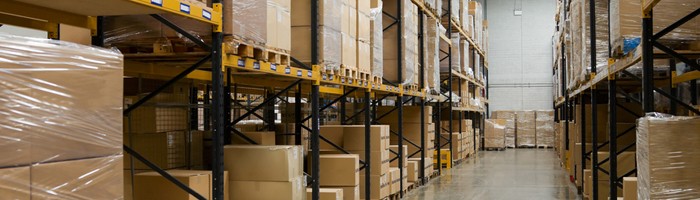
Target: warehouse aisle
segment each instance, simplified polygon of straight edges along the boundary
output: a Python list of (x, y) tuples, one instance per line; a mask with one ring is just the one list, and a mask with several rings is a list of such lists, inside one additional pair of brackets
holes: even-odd
[(568, 176), (559, 164), (556, 152), (552, 149), (508, 149), (504, 151), (481, 151), (476, 158), (472, 158), (451, 170), (443, 171), (443, 176), (432, 181), (428, 185), (413, 191), (403, 199), (414, 200), (458, 200), (467, 199), (490, 200), (509, 200), (516, 199), (520, 200), (529, 199), (537, 200), (560, 199), (578, 199), (575, 188), (568, 180)]

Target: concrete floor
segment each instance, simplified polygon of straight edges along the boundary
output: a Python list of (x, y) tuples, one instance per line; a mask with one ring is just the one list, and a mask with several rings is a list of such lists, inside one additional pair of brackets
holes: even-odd
[(409, 192), (404, 199), (411, 200), (460, 200), (467, 199), (490, 200), (523, 200), (527, 199), (538, 200), (561, 199), (581, 199), (577, 196), (575, 187), (569, 180), (568, 176), (560, 165), (555, 151), (551, 149), (508, 149), (504, 151), (483, 151), (452, 169), (443, 171), (443, 175), (433, 180), (427, 185)]

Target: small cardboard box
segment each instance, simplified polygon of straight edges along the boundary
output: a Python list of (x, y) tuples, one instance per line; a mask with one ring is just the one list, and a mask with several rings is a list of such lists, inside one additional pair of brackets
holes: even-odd
[[(370, 154), (370, 174), (373, 175), (380, 175), (388, 172), (390, 165), (390, 161), (391, 159), (389, 150), (385, 150), (383, 151), (371, 151)], [(349, 152), (355, 154), (359, 155), (359, 159), (363, 161), (366, 161), (365, 156), (365, 151), (351, 151)], [(363, 173), (367, 170), (362, 170)]]
[(420, 161), (408, 161), (407, 169), (407, 173), (408, 177), (407, 176), (408, 182), (414, 182), (418, 181), (419, 171), (418, 172), (419, 166), (418, 168), (419, 164)]
[(326, 154), (324, 155), (320, 155), (320, 185), (323, 187), (346, 186), (355, 186), (359, 184), (359, 156), (355, 154)]
[[(174, 184), (156, 172), (143, 172), (145, 173), (136, 174), (134, 178), (134, 184), (135, 188), (134, 197), (135, 200), (162, 199), (177, 200), (195, 200), (196, 198), (178, 187)], [(201, 195), (206, 198), (211, 199), (212, 189), (212, 175), (211, 171), (193, 170), (169, 170), (168, 173)], [(224, 193), (226, 198), (228, 198), (228, 173), (224, 171)]]
[[(403, 150), (402, 158), (403, 167), (406, 167), (407, 165), (407, 158), (408, 150), (407, 145), (403, 145), (402, 152)], [(396, 153), (396, 154), (392, 153), (391, 152), (389, 157), (392, 159), (398, 156), (397, 153), (398, 155), (399, 152), (398, 145), (390, 145), (390, 150)], [(390, 163), (390, 167), (399, 167), (399, 159), (395, 159)]]
[(623, 196), (625, 200), (637, 200), (637, 177), (624, 177), (623, 180)]
[[(319, 200), (343, 200), (344, 194), (344, 190), (340, 188), (320, 188), (319, 191)], [(307, 200), (311, 200), (312, 198), (312, 188), (307, 188), (306, 191), (306, 198)]]
[(0, 197), (7, 199), (31, 199), (30, 192), (30, 167), (17, 167), (13, 168), (6, 168), (0, 169)]
[(229, 172), (231, 181), (292, 181), (303, 175), (303, 154), (301, 146), (281, 146), (235, 145), (229, 145), (224, 147), (224, 169)]
[[(344, 128), (343, 140), (344, 144), (343, 147), (347, 150), (356, 150), (365, 151), (365, 129), (364, 125), (345, 125)], [(370, 151), (379, 151), (388, 149), (388, 145), (385, 140), (389, 138), (389, 125), (371, 125), (370, 130), (370, 147), (373, 149)]]

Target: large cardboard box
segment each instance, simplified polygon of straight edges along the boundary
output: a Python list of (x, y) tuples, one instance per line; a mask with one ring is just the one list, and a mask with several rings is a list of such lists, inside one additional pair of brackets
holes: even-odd
[(400, 177), (400, 170), (399, 168), (391, 167), (389, 171), (388, 175), (390, 182), (390, 194), (394, 194), (399, 192), (400, 190), (400, 183), (398, 182)]
[[(365, 151), (365, 129), (364, 125), (343, 125), (344, 129), (343, 140), (344, 144), (343, 147), (347, 150), (356, 150)], [(385, 150), (389, 148), (389, 144), (385, 143), (389, 140), (389, 135), (390, 133), (388, 125), (371, 125), (370, 130), (370, 135), (369, 135), (371, 151), (378, 151)]]
[[(224, 2), (225, 7), (224, 10), (225, 20), (224, 33), (231, 34), (246, 41), (288, 51), (291, 47), (290, 41), (289, 30), (291, 26), (291, 9), (290, 0), (226, 0), (229, 2)], [(231, 20), (225, 19), (230, 18)]]
[[(384, 78), (394, 83), (418, 84), (418, 61), (417, 57), (418, 49), (418, 18), (417, 14), (418, 10), (417, 6), (408, 0), (384, 0), (382, 11), (401, 20), (400, 26), (390, 26), (395, 20), (388, 17), (383, 17), (383, 26), (389, 28), (384, 31), (384, 50), (383, 61), (385, 66), (400, 66), (404, 69), (399, 72), (397, 67), (385, 67), (383, 70)], [(400, 51), (404, 60), (399, 60), (398, 55)], [(401, 1), (401, 7), (397, 7), (398, 3), (397, 1)], [(402, 80), (397, 79), (400, 72)], [(397, 34), (399, 29), (401, 29), (401, 35)], [(401, 43), (401, 49), (398, 48), (399, 42)], [(401, 15), (398, 14), (400, 9)]]
[[(250, 132), (246, 131), (241, 133), (252, 140), (258, 145), (276, 145), (275, 132)], [(250, 143), (242, 137), (237, 134), (232, 134), (231, 139), (231, 143), (235, 145), (249, 145), (252, 143)]]
[(229, 145), (224, 147), (224, 169), (229, 172), (231, 181), (293, 181), (297, 178), (303, 176), (303, 154), (301, 146), (268, 146), (246, 145)]
[[(263, 200), (304, 200), (306, 196), (306, 193), (303, 176), (299, 176), (287, 181), (229, 181), (230, 192), (232, 193), (230, 200), (248, 200), (252, 199)], [(281, 169), (278, 166), (277, 169)]]
[[(196, 198), (180, 188), (156, 172), (145, 172), (134, 175), (134, 184), (135, 188), (134, 195), (134, 200), (162, 199), (183, 200), (195, 200)], [(211, 199), (212, 189), (212, 175), (211, 171), (191, 170), (169, 170), (168, 173), (192, 189), (199, 194), (206, 198)], [(225, 199), (228, 199), (228, 173), (224, 171), (224, 193)]]
[[(343, 200), (344, 194), (344, 190), (340, 188), (320, 188), (319, 191), (319, 200)], [(312, 188), (306, 188), (306, 199), (312, 199)]]
[(342, 41), (341, 49), (341, 64), (347, 69), (351, 69), (356, 70), (357, 68), (357, 57), (358, 49), (357, 45), (358, 45), (357, 41), (355, 37), (345, 33), (341, 33), (341, 43)]
[[(187, 166), (187, 139), (185, 131), (172, 131), (170, 132), (154, 133), (124, 134), (124, 143), (131, 148), (136, 151), (151, 162), (163, 169), (171, 169), (183, 167)], [(132, 161), (133, 163), (134, 169), (145, 170), (150, 170), (150, 168), (136, 159), (131, 160), (131, 156), (127, 156), (125, 159), (124, 169), (130, 169)]]
[(517, 130), (516, 147), (532, 147), (536, 145), (536, 124), (535, 111), (518, 111), (517, 114), (517, 125), (516, 123)]
[[(342, 188), (343, 190), (343, 200), (360, 200), (360, 189), (358, 184), (357, 186), (349, 187), (336, 187), (338, 188)], [(309, 199), (307, 198), (307, 200), (311, 200)]]
[[(380, 175), (370, 175), (370, 199), (381, 199), (390, 195), (390, 180), (387, 173)], [(360, 197), (364, 198), (366, 196), (365, 189), (365, 175), (360, 173), (360, 186), (359, 184), (360, 192)]]
[(6, 168), (0, 169), (0, 197), (7, 199), (31, 199), (30, 190), (30, 167), (17, 167), (13, 168)]
[(402, 160), (403, 166), (404, 167), (408, 166), (407, 165), (407, 156), (408, 152), (407, 145), (401, 145), (403, 146), (402, 151), (403, 155), (402, 153), (401, 159), (392, 159), (398, 157), (399, 150), (398, 145), (390, 145), (390, 152), (392, 151), (394, 152), (390, 153), (390, 158), (394, 161), (391, 161), (390, 166), (391, 167), (399, 167), (399, 160)]
[(120, 199), (124, 197), (123, 184), (123, 159), (121, 155), (113, 156), (84, 159), (47, 163), (35, 164), (31, 166), (30, 173), (31, 179), (31, 199), (53, 199), (57, 197), (64, 199)]
[(359, 173), (360, 169), (359, 162), (359, 156), (355, 154), (325, 154), (320, 156), (320, 173), (320, 185), (324, 187), (343, 186), (355, 186), (359, 184)]
[(415, 182), (419, 180), (419, 171), (417, 171), (421, 168), (419, 167), (420, 161), (408, 161), (407, 170), (408, 176), (407, 180), (409, 181), (407, 182)]
[[(342, 125), (324, 125), (319, 127), (319, 134), (334, 144), (340, 147), (344, 146), (343, 138), (344, 132), (344, 126)], [(319, 145), (319, 149), (322, 150), (337, 150), (337, 149), (327, 142), (320, 140)]]
[(484, 138), (485, 144), (484, 142), (484, 147), (489, 148), (505, 148), (505, 131), (506, 119), (487, 119), (486, 124)]
[[(319, 52), (319, 63), (326, 67), (324, 69), (340, 69), (342, 44), (342, 38), (339, 26), (337, 29), (329, 26), (319, 26), (318, 31), (319, 38), (317, 44), (317, 48), (324, 50)], [(311, 30), (310, 26), (293, 26), (291, 29), (291, 37), (295, 39), (292, 41), (291, 56), (306, 64), (311, 63)]]
[(700, 168), (700, 149), (696, 148), (700, 143), (700, 117), (673, 117), (656, 115), (638, 119), (637, 133), (636, 154), (639, 199), (667, 199), (680, 197), (690, 199), (700, 198), (700, 176), (696, 169)]
[(536, 113), (536, 145), (541, 146), (554, 147), (554, 111), (550, 110), (537, 110)]
[[(381, 151), (371, 151), (370, 158), (370, 175), (379, 175), (387, 173), (390, 167), (391, 155), (388, 149)], [(351, 150), (350, 153), (359, 155), (359, 159), (366, 162), (365, 155), (365, 151), (359, 151)], [(366, 172), (366, 170), (362, 170), (362, 173)]]

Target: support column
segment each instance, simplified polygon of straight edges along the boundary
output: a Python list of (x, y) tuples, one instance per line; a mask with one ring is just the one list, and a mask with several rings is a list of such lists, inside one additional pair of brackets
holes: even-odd
[(616, 113), (617, 108), (616, 101), (617, 103), (616, 94), (617, 94), (616, 87), (616, 81), (614, 75), (609, 77), (608, 86), (608, 111), (609, 145), (609, 160), (610, 164), (609, 173), (609, 179), (610, 185), (609, 189), (610, 199), (617, 199), (617, 159), (617, 111)]

